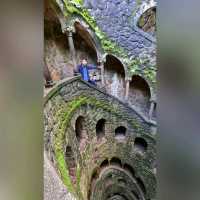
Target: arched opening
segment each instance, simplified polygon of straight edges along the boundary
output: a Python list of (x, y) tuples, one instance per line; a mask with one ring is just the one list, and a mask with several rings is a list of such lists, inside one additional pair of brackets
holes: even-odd
[(85, 120), (83, 116), (79, 116), (76, 121), (75, 124), (75, 130), (77, 141), (78, 141), (80, 150), (83, 150), (84, 149), (88, 138), (87, 136), (87, 132), (86, 127)]
[(71, 146), (67, 146), (66, 148), (65, 155), (65, 160), (69, 173), (70, 176), (73, 183), (75, 184), (76, 182), (76, 164), (73, 152)]
[[(56, 3), (50, 3), (50, 0), (45, 0), (44, 9), (44, 51), (45, 49), (44, 57), (46, 64), (49, 70), (49, 74), (53, 81), (57, 81), (67, 77), (71, 77), (74, 76), (74, 63), (71, 57), (67, 33), (63, 33), (60, 21), (64, 21), (64, 17), (60, 9), (56, 5)], [(73, 33), (73, 41), (76, 55), (75, 59), (78, 65), (81, 59), (86, 58), (89, 64), (97, 65), (97, 56), (96, 47), (93, 39), (85, 27), (78, 22), (74, 22), (75, 33)], [(91, 76), (96, 73), (96, 78), (99, 79), (99, 70), (95, 70), (90, 73)], [(47, 68), (44, 68), (44, 73), (45, 79), (48, 75)]]
[(145, 153), (147, 149), (148, 145), (146, 141), (142, 138), (138, 137), (139, 138), (135, 138), (134, 146), (135, 150), (141, 152), (141, 153)]
[(156, 32), (156, 7), (152, 7), (154, 8), (150, 8), (143, 13), (140, 17), (138, 21), (138, 22), (137, 26), (145, 32), (146, 32), (154, 36), (155, 36)]
[(108, 197), (107, 200), (128, 200), (127, 197), (122, 194), (116, 193), (114, 194), (113, 195)]
[(146, 191), (145, 186), (143, 182), (140, 178), (136, 178), (137, 182), (144, 194), (146, 194)]
[(93, 39), (90, 34), (82, 24), (78, 22), (76, 22), (75, 21), (74, 26), (76, 30), (75, 34), (73, 34), (73, 35), (75, 46), (77, 53), (77, 60), (79, 60), (83, 57), (85, 56), (88, 60), (88, 62), (95, 64), (97, 64), (97, 54), (95, 44)]
[(104, 65), (104, 73), (105, 85), (107, 92), (118, 98), (123, 100), (124, 99), (125, 91), (125, 72), (123, 64), (114, 56), (112, 55), (107, 55), (106, 57), (106, 61)]
[(100, 166), (101, 169), (109, 165), (109, 163), (107, 159), (103, 161)]
[(118, 139), (124, 139), (126, 135), (126, 128), (123, 126), (119, 126), (121, 127), (117, 127), (115, 130), (115, 138)]
[[(98, 63), (97, 62), (98, 58), (97, 51), (94, 40), (90, 34), (84, 26), (79, 22), (75, 22), (74, 25), (76, 31), (75, 32), (73, 35), (74, 47), (75, 45), (76, 52), (76, 56), (77, 64), (80, 64), (82, 59), (86, 59), (89, 65), (93, 65), (97, 66)], [(89, 71), (89, 76), (92, 78), (90, 79), (95, 78), (97, 83), (97, 85), (100, 80), (100, 70), (98, 69), (92, 69), (90, 70)]]
[(124, 169), (128, 172), (129, 172), (132, 177), (136, 176), (135, 175), (135, 172), (131, 166), (127, 164), (124, 164)]
[(73, 76), (73, 64), (70, 58), (69, 47), (68, 42), (67, 35), (62, 32), (61, 24), (60, 23), (57, 12), (59, 12), (57, 7), (52, 4), (49, 0), (45, 0), (44, 9), (44, 54), (45, 66), (46, 68), (44, 68), (45, 74), (48, 68), (51, 77), (53, 81), (57, 81), (63, 79), (63, 78)]
[(91, 177), (90, 186), (88, 193), (88, 199), (90, 199), (91, 191), (94, 187), (97, 180), (99, 176), (99, 169), (95, 168), (97, 169), (94, 169), (94, 170)]
[(150, 104), (150, 99), (151, 95), (150, 88), (148, 84), (143, 78), (138, 75), (134, 75), (130, 83), (129, 96), (129, 102), (133, 105), (137, 106), (142, 112), (148, 113)]
[[(133, 168), (128, 164), (124, 164), (124, 168), (132, 177), (136, 178), (138, 184), (141, 189), (145, 194), (146, 192), (146, 190), (144, 184), (140, 178), (135, 176), (135, 172)], [(136, 194), (134, 191), (132, 191), (135, 196), (137, 196), (137, 192)]]
[(139, 200), (139, 195), (133, 190), (131, 191), (133, 195), (135, 198), (135, 199)]
[(104, 119), (100, 119), (97, 123), (96, 128), (96, 132), (97, 140), (101, 140), (105, 135), (105, 126), (106, 120)]
[(110, 165), (116, 165), (114, 166), (122, 167), (122, 165), (121, 160), (115, 157), (110, 160)]
[(92, 175), (92, 179), (95, 179), (95, 181), (98, 177), (99, 176), (98, 171), (99, 170), (95, 169)]

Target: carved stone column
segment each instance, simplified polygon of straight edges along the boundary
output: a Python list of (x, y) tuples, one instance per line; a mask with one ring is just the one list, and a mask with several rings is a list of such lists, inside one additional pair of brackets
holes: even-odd
[(45, 86), (48, 87), (52, 85), (53, 83), (50, 72), (47, 65), (46, 61), (44, 59), (44, 64), (43, 73), (45, 81)]
[(156, 105), (156, 101), (155, 98), (151, 98), (150, 103), (149, 116), (150, 119), (152, 119), (153, 113), (154, 110)]
[(128, 101), (129, 93), (130, 83), (130, 79), (126, 79), (125, 81), (126, 85), (125, 90), (125, 100)]
[(102, 86), (105, 86), (104, 71), (104, 61), (103, 60), (99, 60), (98, 62), (101, 70), (101, 82)]
[(76, 56), (76, 52), (73, 39), (73, 33), (75, 33), (75, 28), (72, 26), (67, 26), (63, 28), (63, 32), (67, 34), (69, 46), (70, 52), (70, 56), (72, 60), (74, 69), (75, 74), (77, 71), (77, 65)]

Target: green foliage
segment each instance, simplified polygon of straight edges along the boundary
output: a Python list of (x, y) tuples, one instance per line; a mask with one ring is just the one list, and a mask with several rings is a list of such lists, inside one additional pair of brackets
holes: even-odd
[(104, 32), (102, 32), (96, 24), (96, 22), (92, 16), (91, 17), (89, 13), (82, 5), (82, 3), (77, 4), (79, 3), (78, 2), (74, 0), (73, 1), (65, 0), (66, 11), (65, 15), (67, 16), (70, 14), (77, 14), (83, 17), (83, 18), (90, 26), (95, 33), (98, 38), (100, 39), (102, 47), (103, 48), (105, 52), (116, 54), (120, 56), (126, 55), (125, 54), (124, 50), (120, 47), (114, 42), (108, 39), (108, 38)]
[(138, 74), (136, 73), (140, 74), (140, 67), (139, 67), (141, 64), (140, 59), (136, 59), (138, 58), (131, 60), (128, 66), (129, 67), (129, 71), (128, 69), (130, 76), (133, 74)]
[[(60, 106), (60, 108), (57, 113), (56, 117), (58, 122), (58, 126), (54, 139), (54, 146), (58, 168), (61, 174), (61, 177), (64, 183), (71, 192), (75, 191), (74, 190), (74, 187), (71, 182), (69, 174), (68, 168), (65, 161), (64, 156), (63, 144), (65, 139), (65, 133), (67, 128), (68, 128), (70, 121), (71, 118), (76, 109), (80, 108), (80, 106), (87, 104), (95, 106), (113, 114), (119, 117), (120, 118), (127, 118), (126, 114), (122, 114), (119, 109), (106, 102), (100, 101), (92, 97), (81, 96), (78, 98), (73, 100), (65, 105)], [(77, 177), (77, 188), (79, 188), (80, 178), (81, 174), (80, 169), (78, 166), (76, 175)], [(131, 120), (130, 122), (136, 130), (140, 130), (140, 126), (135, 120)]]
[(150, 68), (145, 68), (143, 71), (144, 76), (149, 80), (151, 80), (152, 84), (155, 85), (156, 81), (156, 71), (155, 67), (148, 67)]
[(139, 6), (142, 2), (142, 0), (136, 0), (137, 5)]
[(81, 171), (81, 169), (78, 163), (76, 170), (76, 174), (77, 186), (77, 192), (79, 196), (83, 196), (82, 195), (80, 187)]
[(72, 183), (69, 175), (69, 171), (64, 158), (63, 142), (65, 137), (65, 133), (66, 127), (68, 127), (70, 120), (74, 110), (75, 110), (80, 103), (80, 102), (82, 99), (80, 101), (72, 102), (67, 106), (67, 110), (64, 106), (65, 105), (61, 105), (56, 115), (56, 118), (58, 122), (58, 128), (56, 134), (54, 138), (54, 146), (57, 164), (59, 170), (61, 174), (61, 177), (64, 183), (67, 187), (70, 192), (74, 192), (74, 187)]
[[(89, 13), (87, 9), (83, 7), (83, 1), (81, 0), (64, 0), (65, 4), (65, 16), (69, 16), (72, 14), (76, 14), (82, 17), (87, 23), (95, 33), (96, 35), (99, 39), (102, 47), (105, 53), (109, 53), (117, 56), (121, 58), (121, 59), (128, 67), (128, 73), (131, 77), (131, 75), (137, 73), (138, 75), (145, 76), (144, 78), (150, 81), (148, 82), (153, 84), (151, 85), (154, 87), (156, 79), (155, 69), (149, 68), (150, 67), (145, 67), (145, 71), (144, 72), (142, 71), (143, 67), (141, 67), (145, 64), (146, 60), (141, 61), (139, 58), (135, 58), (131, 59), (128, 55), (125, 49), (121, 47), (113, 41), (109, 39), (105, 33), (101, 31), (97, 25), (95, 20), (94, 19)], [(142, 1), (141, 0), (137, 0), (137, 5), (133, 13), (135, 12)]]
[(130, 77), (135, 74), (140, 75), (140, 76), (146, 78), (144, 79), (148, 80), (152, 87), (155, 87), (156, 79), (156, 68), (154, 66), (150, 66), (148, 63), (150, 62), (146, 59), (144, 59), (142, 60), (138, 58), (137, 58), (130, 60), (128, 65), (128, 69), (129, 75)]
[(63, 153), (60, 151), (56, 151), (56, 154), (55, 154), (58, 165), (58, 169), (61, 175), (61, 179), (62, 179), (64, 184), (66, 185), (69, 192), (74, 192), (74, 191), (71, 181), (69, 174), (69, 171), (67, 170), (68, 168), (65, 161)]
[(82, 5), (83, 4), (83, 0), (69, 0), (72, 2), (78, 5)]
[[(115, 55), (119, 57), (127, 64), (128, 68), (128, 74), (131, 75), (137, 73), (137, 74), (142, 76), (144, 75), (146, 79), (148, 79), (150, 83), (154, 84), (156, 80), (156, 77), (153, 69), (151, 68), (146, 67), (144, 72), (141, 70), (145, 67), (140, 67), (145, 64), (146, 60), (141, 61), (140, 59), (136, 58), (130, 58), (127, 53), (126, 50), (121, 47), (113, 41), (109, 39), (105, 33), (101, 31), (97, 25), (95, 20), (89, 13), (87, 9), (83, 7), (83, 1), (81, 0), (64, 0), (65, 4), (65, 8), (66, 12), (64, 13), (66, 16), (70, 16), (72, 14), (76, 14), (82, 17), (88, 24), (95, 33), (96, 35), (99, 39), (101, 43), (101, 45), (105, 53), (109, 53)], [(141, 3), (142, 2), (141, 0), (137, 0), (137, 5), (133, 12), (134, 14)]]

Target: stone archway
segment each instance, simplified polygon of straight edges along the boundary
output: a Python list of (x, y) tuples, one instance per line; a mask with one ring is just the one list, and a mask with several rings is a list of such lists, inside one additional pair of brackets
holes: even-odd
[(56, 10), (58, 10), (50, 0), (46, 0), (44, 6), (44, 59), (53, 81), (58, 81), (66, 77), (70, 77), (73, 76), (73, 64), (70, 60), (69, 46), (66, 34), (62, 32), (62, 26), (60, 17)]
[[(96, 46), (92, 37), (85, 27), (79, 21), (75, 21), (74, 23), (75, 33), (73, 33), (73, 37), (74, 45), (76, 53), (76, 59), (77, 65), (80, 64), (82, 59), (87, 59), (89, 65), (92, 65), (97, 66), (98, 64), (98, 54)], [(89, 70), (89, 76), (91, 77), (95, 76), (97, 83), (101, 80), (100, 77), (100, 71), (97, 69), (91, 69), (93, 70)]]
[(126, 135), (126, 131), (127, 131), (125, 127), (124, 126), (120, 126), (116, 128), (115, 131), (115, 138), (118, 139), (125, 139)]
[(148, 145), (145, 139), (144, 139), (140, 137), (136, 137), (134, 143), (134, 150), (140, 152), (141, 153), (145, 153), (147, 150)]
[(105, 135), (105, 126), (106, 120), (102, 118), (102, 119), (99, 120), (96, 125), (96, 133), (97, 141), (101, 141), (101, 140)]
[[(77, 165), (76, 172), (76, 185), (71, 186), (71, 184), (65, 183), (68, 188), (73, 188), (75, 193), (84, 199), (107, 200), (110, 198), (125, 198), (129, 200), (137, 199), (141, 200), (154, 198), (156, 186), (155, 174), (152, 170), (151, 163), (155, 156), (154, 141), (154, 135), (151, 135), (152, 141), (148, 146), (147, 153), (141, 155), (138, 151), (142, 150), (146, 151), (146, 144), (142, 141), (137, 141), (134, 143), (136, 135), (131, 133), (137, 133), (137, 137), (149, 137), (149, 133), (151, 122), (144, 119), (136, 112), (127, 105), (114, 98), (98, 89), (93, 87), (76, 77), (68, 80), (57, 85), (45, 99), (45, 147), (49, 153), (55, 160), (56, 167), (59, 171), (62, 180), (68, 180), (69, 176), (66, 172), (69, 169), (64, 166), (62, 161), (65, 154), (65, 159), (69, 157), (68, 165), (72, 166), (70, 160), (75, 160)], [(96, 142), (96, 123), (103, 118), (107, 119), (106, 128), (106, 136), (102, 143)], [(120, 145), (114, 138), (115, 128), (122, 126), (127, 128), (128, 139), (124, 140)], [(84, 149), (80, 152), (80, 143), (82, 139), (84, 127), (86, 127), (88, 137), (85, 141)], [(124, 135), (125, 129), (120, 128), (116, 135)], [(54, 121), (48, 116), (55, 116), (55, 113), (58, 113), (56, 121)], [(72, 146), (72, 153), (70, 149), (65, 150), (66, 144)], [(140, 164), (139, 155), (144, 162), (144, 166)], [(139, 147), (136, 153), (134, 147)], [(100, 126), (100, 130), (104, 130), (103, 126)], [(70, 159), (73, 154), (75, 159)], [(69, 175), (74, 175), (72, 170)], [(110, 101), (107, 104), (105, 99)], [(82, 96), (83, 92), (87, 96)]]
[(79, 62), (82, 57), (86, 57), (88, 59), (89, 63), (95, 64), (96, 66), (98, 58), (97, 51), (95, 44), (92, 37), (85, 27), (79, 22), (77, 21), (74, 22), (75, 32), (73, 36), (74, 41), (75, 45), (75, 48), (77, 53), (76, 57)]
[[(57, 81), (65, 78), (74, 76), (75, 66), (79, 64), (81, 59), (86, 58), (89, 64), (97, 65), (99, 57), (99, 53), (96, 46), (94, 39), (83, 24), (77, 20), (74, 20), (73, 23), (68, 19), (64, 18), (60, 13), (57, 13), (58, 8), (52, 3), (48, 0), (46, 0), (44, 8), (44, 51), (45, 49), (44, 59), (50, 75), (53, 81)], [(95, 71), (96, 73), (97, 79), (100, 79), (100, 74), (97, 69), (91, 71), (92, 75)], [(74, 30), (69, 34), (66, 24), (71, 24), (71, 28)], [(69, 45), (73, 45), (74, 50), (74, 54), (72, 57), (70, 49), (72, 47)], [(69, 37), (71, 37), (70, 34), (72, 34), (72, 44), (70, 44)], [(47, 69), (45, 68), (45, 78), (47, 75)]]
[(106, 61), (104, 64), (104, 73), (105, 85), (107, 92), (116, 97), (122, 100), (124, 99), (125, 91), (125, 69), (123, 65), (119, 59), (112, 55), (108, 54), (106, 57)]
[(128, 100), (131, 105), (137, 106), (139, 110), (145, 113), (148, 113), (150, 104), (151, 93), (150, 88), (148, 84), (145, 79), (138, 75), (133, 75), (130, 83), (129, 96)]
[(80, 151), (84, 150), (85, 146), (87, 142), (88, 137), (86, 127), (85, 118), (83, 116), (79, 116), (76, 120), (75, 125), (75, 130), (76, 138), (78, 142)]
[(120, 159), (116, 157), (112, 158), (108, 164), (107, 160), (103, 161), (104, 165), (101, 164), (101, 166), (99, 170), (97, 175), (95, 170), (95, 176), (92, 176), (91, 181), (91, 186), (88, 199), (93, 200), (93, 199), (104, 200), (116, 199), (117, 200), (144, 200), (145, 198), (146, 192), (145, 187), (142, 180), (140, 178), (136, 178), (135, 175), (133, 168), (129, 165), (126, 164), (124, 165), (129, 167), (123, 167)]

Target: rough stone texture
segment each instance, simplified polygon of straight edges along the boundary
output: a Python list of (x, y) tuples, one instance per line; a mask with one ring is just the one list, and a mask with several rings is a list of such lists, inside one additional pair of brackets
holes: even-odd
[[(99, 58), (104, 61), (105, 73), (104, 72), (105, 88), (95, 87), (83, 81), (78, 77), (73, 77), (73, 64), (70, 55), (67, 34), (62, 33), (63, 23), (59, 23), (63, 15), (57, 9), (59, 16), (57, 16), (49, 4), (45, 10), (45, 60), (54, 81), (58, 81), (56, 86), (49, 90), (45, 96), (44, 111), (44, 145), (46, 154), (44, 166), (45, 170), (45, 200), (72, 199), (74, 195), (78, 200), (122, 200), (126, 199), (148, 200), (156, 197), (156, 124), (148, 119), (148, 115), (151, 92), (149, 81), (147, 87), (139, 81), (132, 80), (130, 86), (129, 99), (125, 101), (125, 81), (130, 80), (132, 75), (137, 75), (137, 70), (128, 76), (128, 65), (133, 63), (120, 58), (121, 55), (111, 55), (107, 52), (103, 52), (95, 40), (96, 36), (88, 31), (92, 26), (94, 33), (101, 35), (96, 29), (100, 28), (109, 38), (104, 40), (110, 48), (113, 44), (108, 43), (110, 39), (127, 51), (131, 61), (139, 56), (143, 60), (148, 57), (151, 65), (155, 66), (155, 36), (148, 32), (154, 25), (154, 21), (146, 26), (140, 21), (141, 27), (137, 27), (139, 20), (144, 20), (141, 16), (150, 8), (154, 8), (156, 4), (154, 0), (84, 0), (84, 5), (97, 23), (93, 27), (89, 22), (90, 18), (84, 13), (86, 17), (79, 22), (73, 22), (72, 18), (82, 14), (70, 12), (74, 7), (68, 7), (65, 24), (73, 27), (77, 32), (72, 34), (76, 52), (76, 58), (79, 63), (80, 57), (87, 57), (90, 64), (96, 64)], [(138, 74), (146, 80), (145, 70), (143, 74)], [(73, 0), (74, 4), (78, 3), (82, 11), (82, 5)], [(63, 5), (63, 1), (59, 1), (58, 4)], [(62, 12), (67, 12), (63, 6)], [(64, 1), (66, 6), (69, 1)], [(88, 23), (91, 27), (87, 28)]]
[(156, 37), (152, 38), (151, 34), (145, 33), (142, 29), (136, 28), (137, 21), (144, 10), (156, 4), (151, 1), (143, 0), (139, 2), (135, 0), (109, 0), (105, 1), (99, 0), (100, 1), (94, 0), (86, 0), (84, 6), (86, 6), (91, 14), (95, 19), (97, 23), (101, 30), (107, 34), (109, 38), (110, 38), (128, 51), (129, 56), (140, 56), (141, 58), (148, 57), (151, 61), (151, 63), (155, 65), (156, 57), (156, 53), (155, 38)]
[[(44, 140), (45, 144), (45, 148), (52, 163), (58, 171), (58, 172), (62, 174), (60, 163), (56, 157), (56, 148), (55, 143), (60, 144), (59, 148), (63, 155), (65, 155), (65, 150), (68, 145), (72, 148), (73, 158), (76, 168), (80, 170), (78, 176), (76, 171), (76, 176), (70, 177), (70, 172), (68, 178), (71, 179), (72, 187), (79, 199), (89, 200), (88, 195), (97, 193), (91, 186), (92, 175), (97, 169), (101, 169), (100, 165), (107, 159), (111, 160), (115, 158), (119, 159), (123, 166), (122, 169), (122, 176), (124, 177), (123, 173), (127, 173), (123, 169), (128, 164), (135, 172), (135, 178), (139, 178), (143, 182), (146, 193), (142, 192), (146, 199), (153, 198), (155, 195), (156, 181), (154, 172), (155, 154), (155, 137), (151, 130), (152, 124), (142, 116), (125, 104), (117, 99), (77, 78), (66, 80), (53, 88), (45, 99), (45, 110), (44, 114), (45, 120), (45, 136)], [(79, 116), (84, 116), (85, 119), (84, 128), (87, 134), (87, 139), (83, 149), (81, 146), (81, 142), (77, 139), (75, 131), (76, 129), (76, 121)], [(97, 140), (96, 131), (96, 125), (100, 119), (105, 119), (105, 135), (101, 140)], [(139, 137), (143, 138), (148, 143), (148, 148), (143, 152), (134, 147), (134, 140)], [(123, 138), (115, 138), (115, 129), (120, 126), (126, 127), (126, 136)], [(79, 100), (83, 95), (86, 96), (85, 103), (78, 105)], [(64, 129), (61, 129), (62, 120), (66, 120)], [(64, 167), (66, 171), (71, 172), (70, 165)], [(75, 108), (72, 112), (70, 105), (69, 104)], [(99, 181), (103, 184), (105, 181), (100, 179)], [(65, 157), (67, 163), (69, 162), (68, 157)], [(74, 104), (70, 104), (74, 99)], [(129, 192), (126, 189), (124, 193)], [(102, 200), (100, 195), (98, 199)], [(65, 114), (64, 109), (68, 112)], [(92, 97), (92, 101), (88, 100)], [(69, 114), (70, 118), (66, 118)], [(74, 183), (74, 178), (76, 179), (75, 184)], [(56, 142), (59, 138), (58, 143)]]
[(69, 50), (67, 51), (66, 43), (66, 39), (65, 37), (59, 42), (57, 38), (57, 41), (53, 40), (46, 40), (45, 42), (45, 46), (46, 62), (50, 71), (51, 75), (53, 81), (57, 81), (63, 79), (61, 78), (66, 77), (66, 75), (71, 76), (73, 75), (73, 64), (68, 62), (69, 58)]
[[(48, 4), (45, 4), (45, 11), (44, 30), (44, 34), (45, 38), (44, 43), (44, 56), (45, 62), (49, 70), (51, 77), (53, 81), (58, 81), (64, 78), (74, 76), (74, 68), (72, 60), (69, 49), (68, 38), (67, 33), (63, 33), (61, 27), (59, 20), (54, 11), (50, 8)], [(84, 58), (88, 59), (88, 62), (97, 65), (97, 56), (95, 51), (92, 47), (87, 37), (84, 38), (85, 33), (80, 27), (80, 26), (76, 25), (76, 33), (73, 34), (73, 38), (74, 44), (76, 51), (76, 55), (75, 55), (78, 65), (83, 57)]]
[[(113, 39), (114, 37), (121, 38), (118, 44), (122, 47), (124, 44), (130, 54), (136, 56), (139, 55), (130, 49), (135, 49), (140, 48), (141, 53), (146, 55), (155, 61), (155, 55), (151, 55), (151, 49), (155, 50), (155, 45), (152, 46), (152, 36), (147, 33), (148, 40), (146, 39), (146, 35), (139, 33), (143, 30), (136, 29), (137, 25), (134, 21), (138, 21), (142, 14), (155, 5), (154, 1), (143, 1), (139, 4), (132, 0), (132, 1), (96, 1), (85, 1), (85, 5), (89, 10), (92, 13), (96, 8), (102, 10), (99, 12), (100, 18), (93, 16), (98, 23), (105, 23), (105, 32), (108, 33), (110, 39)], [(54, 13), (49, 8), (45, 14), (45, 59), (53, 81), (57, 81), (67, 77), (73, 76), (74, 72), (72, 59), (70, 57), (69, 47), (67, 39), (67, 34), (63, 34), (61, 27)], [(125, 91), (125, 80), (129, 79), (128, 74), (127, 66), (119, 61), (117, 57), (113, 56), (115, 61), (111, 61), (110, 55), (108, 55), (104, 64), (105, 69), (104, 72), (105, 88), (108, 93), (124, 101)], [(80, 61), (80, 57), (84, 57), (88, 58), (88, 63), (97, 65), (97, 52), (96, 52), (92, 42), (94, 38), (88, 33), (84, 23), (75, 22), (74, 27), (76, 31), (73, 35), (73, 39), (76, 51), (76, 55), (77, 65)], [(150, 96), (145, 96), (143, 91), (139, 88), (132, 90), (130, 90), (129, 97), (129, 102), (132, 106), (139, 107), (137, 108), (148, 116), (149, 104), (150, 98), (155, 95), (155, 92), (150, 81), (148, 82), (151, 92)], [(96, 77), (98, 86), (101, 86), (100, 74), (100, 70), (92, 70), (90, 76), (98, 75)], [(124, 22), (120, 22), (123, 17), (119, 14), (115, 15), (119, 12), (125, 17)], [(144, 75), (139, 75), (142, 77), (147, 80)], [(129, 23), (132, 19), (135, 23)], [(132, 13), (128, 18), (128, 16), (131, 12)]]
[(107, 56), (106, 59), (106, 61), (104, 67), (104, 73), (105, 87), (107, 92), (112, 95), (122, 100), (124, 99), (125, 93), (125, 71), (123, 66), (115, 57), (111, 56)]
[(63, 185), (62, 181), (59, 177), (57, 173), (52, 165), (48, 159), (45, 152), (44, 153), (44, 200), (76, 200), (67, 190), (65, 186)]
[[(70, 77), (74, 75), (74, 71), (73, 62), (71, 61), (69, 49), (66, 35), (60, 34), (62, 35), (57, 38), (53, 38), (47, 39), (45, 41), (45, 59), (51, 75), (53, 81), (57, 81), (67, 77)], [(95, 57), (89, 50), (90, 50), (86, 44), (81, 38), (76, 35), (74, 35), (75, 40), (76, 54), (77, 61), (80, 61), (81, 58), (85, 58), (89, 60), (87, 61), (90, 63), (96, 64)]]
[(128, 101), (129, 101), (131, 105), (135, 105), (138, 108), (144, 113), (148, 115), (150, 104), (149, 99), (150, 101), (151, 93), (150, 95), (150, 90), (147, 83), (140, 77), (138, 76), (133, 76), (132, 81), (130, 83), (129, 96)]

